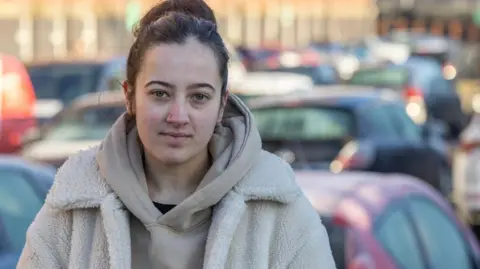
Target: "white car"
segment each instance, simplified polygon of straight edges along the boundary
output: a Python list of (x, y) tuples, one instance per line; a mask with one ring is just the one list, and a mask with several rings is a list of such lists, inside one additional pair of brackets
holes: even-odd
[(314, 81), (308, 76), (294, 73), (278, 72), (250, 72), (241, 81), (231, 85), (231, 92), (235, 94), (246, 96), (275, 95), (279, 95), (299, 91), (311, 91), (314, 87)]
[(94, 93), (80, 97), (76, 100), (67, 108), (55, 116), (52, 121), (45, 125), (40, 129), (28, 134), (24, 138), (24, 143), (20, 154), (23, 158), (50, 164), (57, 167), (61, 166), (66, 159), (77, 152), (100, 144), (117, 118), (125, 111), (124, 98), (123, 92), (118, 91), (114, 92)]

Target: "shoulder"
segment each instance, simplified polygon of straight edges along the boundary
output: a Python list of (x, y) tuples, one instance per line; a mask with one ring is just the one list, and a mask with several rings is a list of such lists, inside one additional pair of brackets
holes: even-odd
[(261, 198), (263, 193), (263, 198), (266, 200), (279, 202), (280, 207), (276, 207), (279, 211), (280, 225), (284, 226), (287, 235), (290, 234), (295, 238), (309, 231), (322, 228), (320, 217), (297, 183), (294, 171), (289, 164), (277, 156), (268, 152), (262, 150), (260, 157), (257, 163), (250, 172), (250, 180), (255, 183), (250, 182), (251, 186), (255, 186), (255, 190), (251, 190), (252, 193), (257, 193), (257, 198)]
[(71, 209), (77, 207), (90, 207), (98, 205), (107, 195), (111, 190), (107, 183), (103, 179), (100, 173), (96, 157), (98, 151), (98, 147), (93, 147), (89, 149), (81, 151), (67, 159), (63, 165), (59, 169), (57, 173), (52, 187), (46, 199), (46, 203), (50, 205), (54, 208)]
[(274, 201), (282, 203), (289, 203), (296, 199), (301, 193), (301, 188), (297, 185), (293, 171), (290, 166), (290, 165), (277, 156), (263, 150), (262, 150), (258, 156), (256, 162), (234, 188), (235, 191), (244, 196), (246, 201), (255, 200), (265, 200)]

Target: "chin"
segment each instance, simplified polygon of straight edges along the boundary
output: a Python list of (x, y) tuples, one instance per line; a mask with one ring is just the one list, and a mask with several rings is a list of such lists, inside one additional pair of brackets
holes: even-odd
[(185, 163), (192, 157), (187, 154), (186, 154), (180, 150), (165, 150), (161, 153), (157, 154), (154, 155), (156, 156), (157, 160), (166, 165), (177, 165)]

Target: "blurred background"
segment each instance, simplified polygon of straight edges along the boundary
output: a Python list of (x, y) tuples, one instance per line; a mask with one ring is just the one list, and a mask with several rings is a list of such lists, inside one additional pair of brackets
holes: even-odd
[[(24, 61), (44, 59), (55, 59), (79, 55), (87, 57), (119, 55), (126, 52), (132, 39), (131, 29), (136, 20), (157, 1), (153, 0), (106, 0), (102, 1), (40, 0), (1, 0), (0, 5), (0, 26), (4, 39), (0, 48), (2, 52), (19, 56)], [(337, 41), (355, 39), (375, 33), (378, 8), (374, 2), (365, 0), (335, 0), (258, 1), (234, 0), (230, 1), (210, 0), (208, 2), (216, 12), (221, 33), (235, 45), (241, 44), (254, 46), (269, 42), (280, 42), (286, 46), (306, 45), (313, 40), (333, 40)]]
[[(475, 269), (480, 267), (480, 56), (480, 0), (251, 0), (207, 1), (216, 12), (220, 30), (231, 54), (229, 89), (250, 107), (261, 136), (264, 149), (279, 156), (291, 165), (303, 190), (314, 206), (327, 229), (338, 269)], [(25, 241), (25, 232), (43, 203), (57, 170), (70, 155), (100, 143), (114, 122), (125, 110), (121, 84), (125, 79), (126, 54), (133, 41), (132, 28), (145, 12), (159, 1), (149, 0), (0, 0), (0, 165), (0, 269), (13, 269)]]

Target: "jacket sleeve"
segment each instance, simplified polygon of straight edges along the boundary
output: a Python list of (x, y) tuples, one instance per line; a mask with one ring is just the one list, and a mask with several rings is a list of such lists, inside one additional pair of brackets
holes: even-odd
[(39, 212), (27, 231), (26, 238), (26, 243), (23, 250), (17, 265), (17, 269), (41, 269), (45, 268), (54, 269), (58, 269), (67, 268), (70, 249), (71, 225), (71, 212), (61, 211), (53, 209), (46, 203)]
[(312, 227), (305, 237), (303, 245), (299, 248), (295, 255), (289, 264), (288, 269), (337, 269), (333, 258), (328, 236), (325, 227), (321, 224), (317, 227)]

